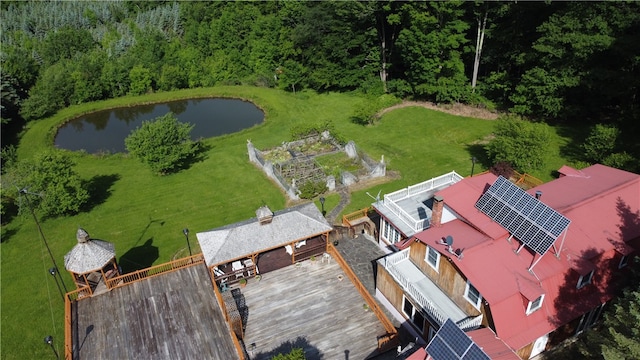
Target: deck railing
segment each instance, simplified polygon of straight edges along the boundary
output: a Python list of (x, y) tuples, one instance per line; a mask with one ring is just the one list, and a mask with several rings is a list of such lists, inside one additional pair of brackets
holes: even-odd
[(383, 336), (378, 337), (378, 351), (384, 351), (396, 346), (399, 341), (397, 330), (382, 311), (375, 300), (360, 281), (333, 245), (329, 243), (328, 248), (328, 252), (336, 261), (352, 282), (367, 304), (377, 317), (384, 327), (386, 332)]
[(371, 209), (370, 207), (366, 207), (366, 208), (358, 210), (349, 214), (343, 215), (342, 224), (345, 226), (352, 226), (352, 221), (365, 217), (367, 217), (369, 212)]
[(225, 320), (226, 324), (228, 325), (229, 329), (234, 345), (239, 356), (241, 360), (245, 360), (244, 351), (235, 333), (231, 327), (231, 320), (228, 313), (224, 300), (219, 290), (215, 280), (215, 275), (212, 268), (210, 271), (210, 276), (214, 292), (219, 305), (222, 310)]
[(91, 286), (85, 286), (69, 292), (65, 296), (65, 312), (64, 319), (65, 333), (64, 356), (66, 360), (73, 360), (73, 343), (72, 334), (73, 324), (76, 320), (72, 313), (72, 303), (84, 298), (90, 298), (92, 294)]
[(123, 286), (155, 276), (168, 272), (195, 265), (200, 264), (204, 262), (204, 258), (202, 254), (197, 254), (192, 256), (175, 260), (170, 262), (135, 271), (135, 272), (125, 274), (106, 280), (107, 288), (111, 289)]

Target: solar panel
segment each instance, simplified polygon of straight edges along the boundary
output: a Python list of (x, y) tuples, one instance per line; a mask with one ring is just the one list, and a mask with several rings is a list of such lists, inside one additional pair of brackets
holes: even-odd
[(447, 319), (435, 335), (426, 348), (427, 353), (435, 360), (490, 360), (489, 356), (472, 341), (451, 319)]
[(535, 252), (543, 256), (570, 224), (571, 221), (500, 175), (475, 204), (477, 208), (503, 227)]

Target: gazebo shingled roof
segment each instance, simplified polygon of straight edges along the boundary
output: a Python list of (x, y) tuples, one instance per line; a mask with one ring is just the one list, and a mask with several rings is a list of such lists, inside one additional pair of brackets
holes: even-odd
[(65, 268), (69, 271), (78, 274), (83, 274), (100, 270), (115, 257), (115, 248), (113, 244), (102, 240), (90, 239), (89, 235), (85, 230), (80, 228), (77, 232), (77, 236), (78, 244), (68, 253), (64, 257)]

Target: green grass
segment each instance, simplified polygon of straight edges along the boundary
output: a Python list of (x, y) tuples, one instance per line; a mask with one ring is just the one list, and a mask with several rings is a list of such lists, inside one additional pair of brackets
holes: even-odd
[[(154, 176), (148, 167), (122, 154), (95, 156), (75, 152), (76, 171), (84, 178), (100, 185), (104, 198), (88, 211), (74, 216), (42, 221), (42, 227), (59, 268), (64, 269), (63, 256), (76, 244), (75, 231), (82, 226), (94, 237), (115, 243), (118, 259), (123, 267), (163, 263), (178, 255), (184, 255), (186, 246), (182, 228), (189, 228), (192, 247), (197, 248), (195, 233), (253, 217), (257, 208), (266, 203), (275, 211), (288, 205), (285, 196), (262, 172), (248, 161), (246, 142), (249, 138), (258, 149), (270, 148), (290, 140), (290, 129), (300, 123), (332, 121), (342, 138), (355, 141), (359, 149), (376, 160), (384, 155), (388, 171), (399, 174), (398, 179), (353, 192), (351, 203), (344, 212), (351, 212), (371, 204), (372, 200), (367, 194), (386, 193), (454, 170), (466, 177), (471, 171), (471, 156), (477, 156), (476, 173), (488, 168), (480, 142), (492, 132), (492, 121), (458, 117), (417, 107), (402, 108), (388, 113), (376, 125), (364, 127), (351, 123), (349, 117), (360, 98), (353, 94), (299, 92), (294, 95), (276, 90), (247, 87), (218, 87), (123, 98), (71, 107), (50, 118), (29, 124), (18, 149), (19, 158), (25, 158), (52, 146), (55, 129), (66, 120), (98, 109), (183, 98), (227, 96), (250, 99), (265, 111), (267, 120), (262, 124), (231, 135), (204, 140), (209, 147), (206, 159), (179, 173), (163, 177)], [(51, 349), (42, 342), (45, 335), (53, 335), (56, 347), (61, 353), (64, 338), (62, 301), (52, 277), (47, 271), (51, 263), (32, 218), (20, 215), (2, 227), (1, 262), (1, 350), (3, 359), (51, 358)], [(560, 157), (561, 148), (571, 147), (570, 136), (555, 135), (549, 165), (535, 175), (546, 181), (551, 179), (552, 171), (567, 161)], [(122, 255), (141, 247), (156, 250), (141, 258), (125, 260)], [(330, 193), (326, 196), (325, 209), (327, 213), (339, 203), (339, 196)], [(70, 276), (62, 270), (67, 289), (73, 288)]]

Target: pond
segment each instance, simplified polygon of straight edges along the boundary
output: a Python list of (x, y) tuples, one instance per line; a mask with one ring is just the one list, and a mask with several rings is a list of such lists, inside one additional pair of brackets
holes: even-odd
[(191, 133), (193, 139), (213, 137), (236, 132), (253, 126), (260, 123), (265, 119), (262, 111), (252, 103), (237, 99), (208, 98), (210, 99), (193, 99), (112, 109), (96, 112), (71, 120), (60, 127), (55, 138), (56, 147), (69, 150), (83, 150), (89, 153), (99, 153), (106, 152), (110, 153), (125, 152), (124, 139), (145, 120), (152, 120), (169, 112), (173, 112), (179, 121), (195, 125)]

